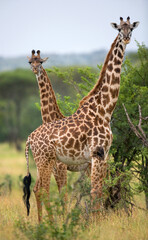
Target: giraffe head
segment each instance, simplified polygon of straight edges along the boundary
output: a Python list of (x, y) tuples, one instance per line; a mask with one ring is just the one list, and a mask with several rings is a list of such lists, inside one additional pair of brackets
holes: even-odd
[(31, 58), (29, 57), (27, 57), (29, 61), (29, 63), (31, 66), (32, 71), (36, 74), (39, 74), (41, 72), (42, 68), (42, 63), (46, 61), (48, 58), (43, 58), (43, 60), (40, 56), (40, 50), (37, 50), (37, 55), (35, 55), (35, 50), (32, 50), (32, 54)]
[(120, 19), (120, 23), (119, 25), (115, 23), (111, 23), (112, 27), (118, 30), (119, 32), (120, 37), (122, 40), (124, 44), (128, 44), (130, 41), (130, 40), (132, 33), (133, 29), (135, 29), (139, 24), (139, 22), (133, 22), (131, 25), (130, 21), (130, 17), (127, 17), (127, 21), (125, 22), (121, 16)]

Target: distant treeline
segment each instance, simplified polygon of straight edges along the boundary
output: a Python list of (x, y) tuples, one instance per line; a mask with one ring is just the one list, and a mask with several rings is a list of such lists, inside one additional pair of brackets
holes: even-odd
[[(74, 54), (76, 53), (70, 54), (46, 54), (46, 58), (48, 56), (49, 58), (47, 62), (45, 63), (45, 67), (47, 68), (55, 66), (57, 67), (66, 66), (87, 66), (96, 67), (98, 63), (99, 64), (103, 63), (107, 52), (106, 50), (100, 50), (96, 51), (88, 53), (84, 53)], [(17, 68), (29, 68), (27, 57), (27, 55), (25, 56), (20, 57), (6, 58), (0, 57), (0, 71), (4, 71), (13, 70)], [(137, 61), (136, 52), (127, 52), (127, 54), (126, 54), (132, 62), (133, 63), (135, 63)], [(44, 57), (44, 54), (41, 55)]]

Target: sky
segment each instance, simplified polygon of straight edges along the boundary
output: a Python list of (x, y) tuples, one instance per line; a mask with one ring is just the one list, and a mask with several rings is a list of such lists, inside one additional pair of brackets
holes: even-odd
[(86, 53), (102, 49), (109, 49), (118, 32), (111, 27), (110, 23), (115, 22), (119, 24), (120, 15), (125, 20), (130, 15), (131, 23), (138, 20), (140, 24), (133, 32), (132, 38), (130, 43), (127, 47), (128, 50), (136, 50), (137, 46), (135, 40), (148, 46), (148, 20), (148, 0), (0, 0), (0, 57), (13, 57), (25, 55), (29, 55), (32, 49), (36, 50), (40, 49), (42, 53)]

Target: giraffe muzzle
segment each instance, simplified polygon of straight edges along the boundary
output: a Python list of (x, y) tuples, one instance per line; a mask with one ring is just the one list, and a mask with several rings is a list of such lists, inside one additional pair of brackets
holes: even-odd
[(130, 43), (130, 39), (128, 38), (124, 38), (126, 39), (123, 39), (124, 44), (129, 44)]
[(37, 74), (39, 72), (37, 70), (33, 70), (34, 74)]

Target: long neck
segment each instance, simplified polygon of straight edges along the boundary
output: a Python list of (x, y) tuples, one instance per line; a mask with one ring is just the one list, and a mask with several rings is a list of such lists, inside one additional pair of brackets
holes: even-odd
[(111, 46), (111, 48), (106, 58), (98, 80), (95, 86), (94, 87), (86, 97), (84, 97), (80, 103), (80, 107), (81, 106), (86, 102), (90, 102), (94, 100), (97, 105), (98, 111), (98, 114), (100, 112), (105, 119), (109, 122), (111, 118), (114, 109), (117, 101), (118, 99), (120, 84), (121, 67), (123, 59), (124, 53), (125, 48), (126, 46), (121, 40), (119, 35), (118, 35)]
[(63, 118), (65, 118), (64, 117), (60, 111), (58, 106), (57, 103), (55, 95), (49, 78), (46, 72), (42, 66), (42, 69), (38, 75), (36, 75), (37, 80), (40, 92), (41, 111), (41, 114), (43, 123), (45, 123), (57, 120)]

